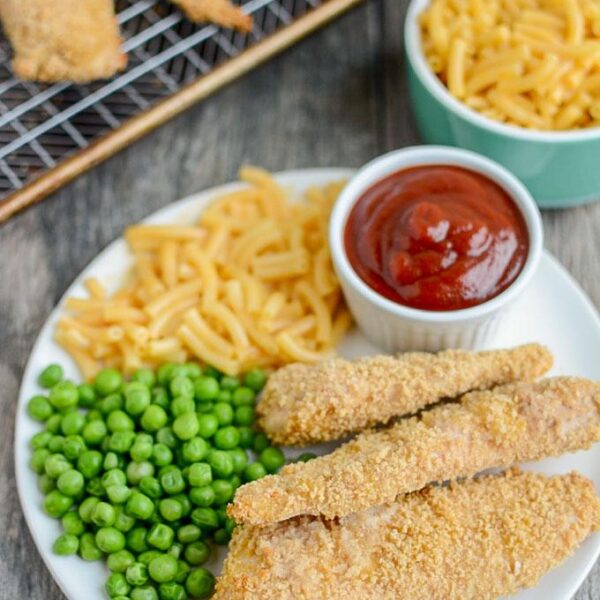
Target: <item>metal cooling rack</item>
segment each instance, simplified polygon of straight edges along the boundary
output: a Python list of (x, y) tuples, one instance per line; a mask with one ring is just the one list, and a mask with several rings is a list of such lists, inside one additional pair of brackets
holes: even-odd
[[(35, 180), (54, 169), (69, 156), (86, 152), (90, 145), (120, 127), (133, 117), (147, 111), (200, 77), (208, 74), (218, 66), (236, 57), (261, 41), (329, 2), (325, 0), (250, 0), (243, 2), (243, 10), (254, 17), (253, 31), (246, 34), (209, 25), (194, 25), (168, 3), (157, 0), (117, 0), (117, 10), (124, 40), (124, 50), (129, 54), (129, 64), (126, 71), (110, 81), (84, 85), (62, 84), (44, 85), (22, 81), (13, 77), (10, 67), (11, 48), (6, 40), (0, 39), (0, 213), (4, 210), (1, 220), (34, 200), (28, 201), (13, 211), (7, 206), (13, 197)], [(47, 193), (59, 185), (55, 183), (48, 186)], [(92, 159), (80, 171), (95, 163)], [(355, 2), (349, 0), (344, 3), (349, 6)]]

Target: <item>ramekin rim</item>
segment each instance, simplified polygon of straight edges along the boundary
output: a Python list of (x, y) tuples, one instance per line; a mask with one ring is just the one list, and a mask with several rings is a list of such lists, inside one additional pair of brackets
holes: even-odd
[[(531, 195), (522, 183), (508, 170), (494, 161), (474, 152), (448, 146), (426, 145), (408, 147), (376, 157), (357, 170), (342, 191), (333, 208), (329, 226), (329, 245), (334, 266), (338, 274), (357, 294), (386, 312), (398, 317), (426, 323), (447, 324), (483, 319), (513, 301), (527, 287), (539, 264), (543, 248), (543, 228), (540, 212)], [(499, 184), (513, 198), (526, 222), (529, 238), (528, 256), (522, 269), (513, 282), (498, 295), (480, 304), (463, 309), (448, 311), (431, 311), (409, 307), (395, 302), (382, 296), (361, 279), (350, 263), (345, 250), (344, 233), (349, 213), (362, 192), (374, 183), (387, 175), (404, 168), (429, 164), (460, 166), (481, 173)]]

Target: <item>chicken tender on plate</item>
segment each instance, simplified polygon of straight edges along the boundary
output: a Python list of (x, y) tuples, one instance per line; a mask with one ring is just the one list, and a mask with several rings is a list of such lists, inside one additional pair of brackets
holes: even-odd
[(512, 472), (500, 476), (491, 476), (446, 487), (430, 487), (403, 497), (397, 502), (331, 521), (305, 516), (281, 523), (259, 526), (245, 525), (235, 529), (223, 573), (217, 582), (215, 600), (310, 600), (320, 598), (331, 600), (375, 599), (384, 600), (492, 600), (535, 585), (545, 573), (565, 560), (591, 532), (600, 529), (600, 502), (590, 481), (576, 474), (548, 478), (540, 474)]
[(233, 4), (228, 0), (171, 0), (171, 2), (180, 8), (191, 21), (198, 22), (203, 22), (208, 21), (225, 27), (237, 29), (246, 32), (252, 31), (252, 18), (243, 12), (241, 8)]
[(385, 424), (395, 417), (413, 413), (444, 398), (454, 397), (472, 390), (486, 389), (494, 386), (521, 380), (531, 381), (543, 374), (552, 367), (552, 356), (546, 348), (537, 344), (528, 344), (513, 349), (479, 352), (448, 350), (436, 354), (422, 353), (408, 353), (397, 356), (379, 356), (352, 361), (337, 359), (314, 365), (295, 364), (282, 368), (270, 377), (257, 407), (261, 427), (274, 443), (286, 445), (303, 445), (342, 438), (350, 434), (378, 424)]
[(586, 448), (600, 439), (600, 383), (573, 377), (556, 377), (533, 383), (511, 384), (487, 391), (469, 393), (458, 403), (441, 405), (410, 419), (405, 419), (384, 430), (366, 432), (327, 455), (308, 462), (288, 465), (279, 473), (242, 486), (237, 491), (228, 513), (238, 522), (261, 524), (283, 520), (299, 515), (322, 515), (328, 518), (340, 517), (393, 501), (397, 496), (423, 488), (426, 484), (470, 476), (489, 468), (510, 466), (517, 462), (536, 460)]
[(127, 58), (121, 49), (121, 40), (112, 0), (0, 0), (0, 16), (6, 34), (14, 48), (13, 70), (20, 78), (46, 82), (71, 81), (82, 83), (110, 77), (127, 66)]

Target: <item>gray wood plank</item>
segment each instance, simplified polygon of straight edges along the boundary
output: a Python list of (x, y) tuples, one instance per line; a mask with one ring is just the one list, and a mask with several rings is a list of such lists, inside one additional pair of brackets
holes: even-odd
[[(319, 166), (358, 166), (379, 153), (418, 142), (408, 105), (404, 80), (401, 29), (407, 0), (379, 0), (361, 7), (326, 29), (165, 126), (40, 204), (0, 227), (0, 407), (0, 571), (0, 599), (58, 600), (63, 597), (42, 563), (26, 527), (16, 495), (12, 450), (13, 427), (19, 379), (37, 332), (64, 289), (97, 252), (121, 233), (124, 226), (187, 194), (234, 179), (240, 164), (252, 163), (274, 170)], [(548, 246), (589, 293), (596, 306), (600, 304), (598, 257), (600, 253), (600, 204), (579, 209), (544, 214)], [(577, 595), (576, 600), (600, 599), (600, 569), (597, 564)]]

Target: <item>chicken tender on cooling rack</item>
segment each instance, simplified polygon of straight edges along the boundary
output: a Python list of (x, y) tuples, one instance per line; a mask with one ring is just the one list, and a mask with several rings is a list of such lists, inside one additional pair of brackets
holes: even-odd
[(243, 12), (241, 8), (233, 4), (228, 0), (171, 0), (171, 2), (180, 8), (191, 21), (198, 22), (208, 21), (225, 27), (237, 29), (246, 32), (252, 31), (252, 18)]
[(542, 575), (565, 560), (591, 532), (600, 529), (600, 502), (590, 481), (576, 474), (548, 478), (540, 474), (511, 472), (501, 476), (491, 476), (447, 487), (429, 488), (401, 498), (398, 502), (348, 516), (336, 521), (326, 521), (311, 517), (299, 517), (286, 522), (262, 526), (243, 526), (236, 528), (222, 575), (217, 583), (215, 600), (284, 600), (323, 598), (341, 600), (376, 598), (382, 600), (492, 600), (535, 585)]
[(557, 377), (534, 383), (511, 384), (492, 390), (466, 394), (460, 403), (442, 405), (414, 418), (403, 420), (385, 430), (364, 433), (330, 454), (308, 462), (288, 465), (277, 475), (267, 477), (240, 487), (229, 510), (230, 515), (240, 523), (264, 524), (300, 515), (322, 515), (328, 518), (340, 517), (393, 501), (398, 495), (420, 489), (429, 483), (471, 476), (487, 468), (510, 466), (518, 462), (535, 460), (585, 448), (600, 440), (600, 383), (572, 377)]
[(0, 0), (0, 17), (6, 34), (14, 48), (13, 70), (20, 78), (46, 82), (71, 81), (82, 83), (110, 77), (127, 66), (127, 58), (121, 49), (121, 40), (115, 15), (113, 0), (63, 0), (59, 2), (46, 0)]
[(454, 397), (472, 390), (484, 389), (519, 380), (531, 381), (543, 374), (552, 367), (552, 356), (546, 348), (537, 344), (528, 344), (511, 349), (480, 352), (449, 350), (435, 354), (423, 353), (408, 353), (397, 356), (379, 356), (352, 361), (337, 359), (314, 365), (295, 364), (282, 368), (271, 376), (257, 407), (260, 425), (274, 443), (286, 445), (303, 445), (342, 438), (350, 434), (378, 424), (385, 424), (395, 417), (410, 414), (445, 398)]

